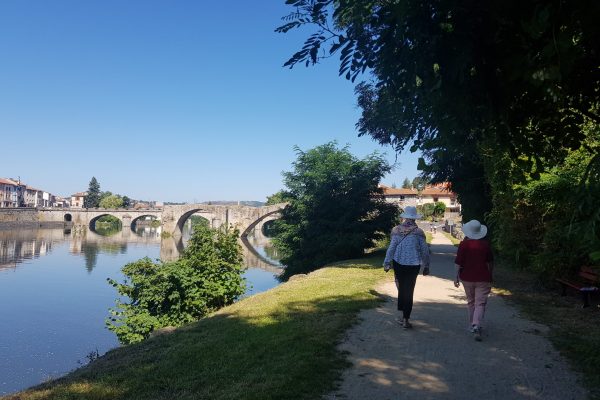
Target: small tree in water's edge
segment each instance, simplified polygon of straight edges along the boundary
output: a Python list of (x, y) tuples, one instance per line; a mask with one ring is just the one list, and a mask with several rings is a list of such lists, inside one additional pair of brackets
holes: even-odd
[(222, 231), (199, 225), (195, 229), (186, 249), (180, 259), (172, 262), (154, 262), (147, 257), (125, 265), (122, 270), (125, 276), (124, 283), (119, 283), (109, 277), (108, 282), (115, 287), (121, 296), (126, 296), (127, 300), (116, 299), (116, 307), (110, 309), (111, 316), (106, 321), (108, 329), (114, 332), (121, 343), (128, 344), (141, 341), (148, 337), (153, 330), (168, 326), (180, 326), (197, 320), (211, 312), (232, 303), (244, 293), (246, 288), (242, 273), (243, 264), (241, 248), (237, 240), (239, 231)]

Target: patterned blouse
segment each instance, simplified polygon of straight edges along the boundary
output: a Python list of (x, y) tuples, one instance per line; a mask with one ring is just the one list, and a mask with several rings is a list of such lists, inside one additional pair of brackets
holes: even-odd
[(413, 220), (408, 220), (393, 228), (391, 235), (391, 242), (387, 250), (384, 265), (391, 264), (393, 260), (402, 265), (421, 265), (425, 267), (429, 267), (430, 261), (430, 252), (425, 237), (425, 233), (419, 228)]

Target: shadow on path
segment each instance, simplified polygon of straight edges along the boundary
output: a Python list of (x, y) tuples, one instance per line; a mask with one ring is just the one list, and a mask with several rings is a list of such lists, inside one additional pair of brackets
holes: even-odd
[(326, 396), (326, 399), (554, 399), (586, 399), (586, 393), (577, 382), (577, 378), (545, 337), (548, 328), (520, 317), (516, 310), (499, 297), (492, 296), (489, 301), (482, 342), (475, 342), (467, 329), (466, 299), (462, 287), (457, 289), (453, 287), (455, 247), (439, 233), (433, 237), (443, 243), (432, 245), (431, 276), (418, 278), (412, 319), (413, 329), (403, 330), (398, 322), (400, 315), (396, 309), (396, 290), (392, 278), (377, 290), (388, 300), (378, 308), (362, 311), (361, 317), (362, 322), (349, 331), (340, 349), (348, 353), (353, 367), (345, 371), (339, 390)]

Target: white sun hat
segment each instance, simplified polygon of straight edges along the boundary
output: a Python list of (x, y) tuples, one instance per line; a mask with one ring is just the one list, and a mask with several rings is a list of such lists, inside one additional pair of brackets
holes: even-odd
[(476, 240), (485, 237), (487, 233), (487, 227), (476, 220), (471, 220), (462, 226), (462, 230), (466, 237)]
[(404, 211), (400, 216), (401, 218), (414, 219), (418, 219), (422, 218), (422, 215), (418, 214), (417, 213), (416, 207), (412, 206), (409, 206), (405, 207)]

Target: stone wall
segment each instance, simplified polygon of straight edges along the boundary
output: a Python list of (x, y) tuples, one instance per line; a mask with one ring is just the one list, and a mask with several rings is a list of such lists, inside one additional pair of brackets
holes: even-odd
[(51, 218), (43, 218), (36, 208), (0, 208), (0, 229), (11, 229), (17, 227), (63, 227), (64, 223), (62, 219), (58, 220)]

